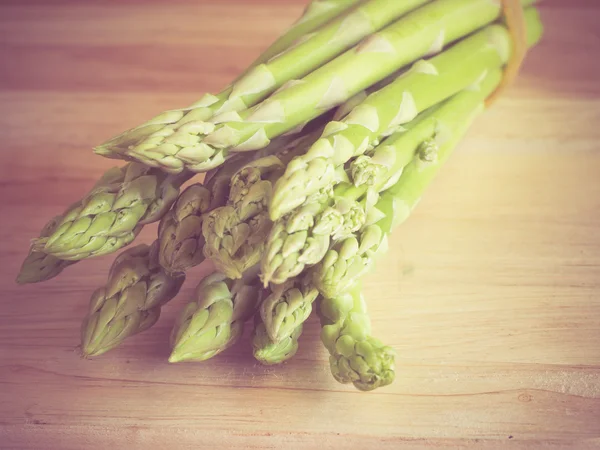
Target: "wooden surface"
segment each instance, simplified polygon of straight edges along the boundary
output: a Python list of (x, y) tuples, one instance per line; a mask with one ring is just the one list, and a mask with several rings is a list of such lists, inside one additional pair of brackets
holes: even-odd
[[(3, 146), (0, 155), (0, 448), (9, 449), (345, 448), (367, 449), (484, 448), (600, 448), (600, 62), (600, 4), (595, 0), (549, 0), (541, 7), (547, 30), (544, 41), (531, 53), (517, 85), (479, 121), (423, 200), (413, 218), (393, 236), (389, 254), (365, 283), (375, 334), (397, 350), (398, 377), (392, 386), (366, 395), (336, 383), (330, 376), (316, 321), (309, 321), (296, 358), (282, 367), (264, 368), (253, 363), (247, 341), (205, 364), (169, 365), (167, 338), (174, 319), (203, 270), (194, 271), (180, 296), (166, 307), (158, 325), (96, 361), (78, 358), (79, 326), (92, 290), (104, 283), (110, 256), (73, 266), (59, 278), (41, 285), (18, 287), (12, 282), (29, 243), (47, 219), (81, 195), (111, 162), (91, 154), (90, 147), (160, 111), (189, 104), (206, 91), (216, 91), (240, 71), (301, 12), (302, 1), (125, 1), (57, 1), (3, 0), (0, 7), (0, 125)], [(156, 230), (150, 227), (143, 237), (150, 242)]]

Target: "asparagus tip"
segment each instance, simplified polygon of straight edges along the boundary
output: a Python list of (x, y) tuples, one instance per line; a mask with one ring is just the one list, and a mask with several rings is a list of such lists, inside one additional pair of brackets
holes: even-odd
[(174, 349), (170, 355), (168, 359), (169, 364), (170, 363), (177, 363), (181, 362), (186, 361), (187, 358), (184, 355), (177, 352), (177, 349)]
[(81, 345), (79, 348), (79, 352), (82, 359), (90, 359), (103, 353), (103, 352), (97, 350), (90, 346)]
[(26, 275), (28, 273), (20, 272), (17, 276), (15, 280), (16, 284), (21, 285), (32, 283), (33, 283), (32, 279)]
[(93, 150), (94, 153), (101, 156), (107, 156), (111, 154), (111, 153), (107, 147), (103, 145), (99, 145), (101, 146), (94, 147)]

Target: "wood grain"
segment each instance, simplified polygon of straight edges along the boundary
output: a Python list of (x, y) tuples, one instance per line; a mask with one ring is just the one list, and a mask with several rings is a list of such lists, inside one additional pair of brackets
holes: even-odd
[[(541, 8), (547, 31), (543, 42), (530, 54), (518, 83), (477, 123), (421, 203), (413, 218), (393, 236), (389, 253), (365, 283), (375, 334), (398, 350), (398, 379), (392, 386), (364, 395), (332, 380), (314, 319), (307, 325), (297, 357), (284, 366), (266, 368), (253, 363), (247, 339), (223, 355), (203, 364), (168, 365), (167, 337), (175, 317), (205, 268), (195, 270), (179, 297), (166, 307), (158, 325), (96, 361), (81, 361), (76, 352), (80, 322), (92, 290), (104, 283), (110, 256), (69, 267), (62, 276), (42, 285), (17, 287), (13, 281), (29, 242), (48, 218), (79, 197), (112, 162), (92, 155), (90, 147), (164, 109), (187, 105), (205, 91), (215, 91), (230, 80), (297, 17), (303, 1), (77, 1), (6, 0), (0, 6), (0, 125), (3, 147), (0, 153), (0, 296), (0, 449), (24, 449), (347, 448), (365, 449), (486, 448), (600, 448), (600, 163), (599, 4), (596, 0), (546, 1)], [(150, 242), (156, 229), (150, 227), (141, 238)]]

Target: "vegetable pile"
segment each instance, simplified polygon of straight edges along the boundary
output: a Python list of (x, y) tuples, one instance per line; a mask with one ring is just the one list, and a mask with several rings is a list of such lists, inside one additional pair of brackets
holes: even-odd
[(329, 353), (331, 371), (336, 380), (366, 391), (388, 385), (395, 379), (394, 351), (373, 336), (360, 281), (386, 249), (389, 234), (409, 217), (427, 187), (471, 127), (472, 123), (515, 77), (527, 50), (540, 40), (543, 28), (532, 0), (402, 0), (312, 0), (301, 18), (241, 75), (220, 93), (208, 94), (187, 108), (169, 110), (95, 148), (97, 155), (126, 161), (125, 166), (108, 170), (82, 199), (48, 222), (34, 242), (18, 276), (19, 284), (49, 280), (71, 265), (85, 259), (116, 252), (132, 243), (144, 225), (159, 221), (157, 240), (125, 249), (112, 263), (106, 285), (94, 291), (82, 329), (82, 354), (93, 358), (118, 346), (127, 338), (148, 329), (159, 319), (161, 308), (179, 293), (189, 269), (211, 259), (216, 271), (200, 282), (190, 303), (182, 311), (172, 330), (170, 362), (203, 361), (223, 352), (241, 338), (246, 322), (253, 318), (252, 348), (255, 358), (263, 364), (278, 364), (294, 357), (302, 327), (316, 305), (322, 326), (321, 340)]

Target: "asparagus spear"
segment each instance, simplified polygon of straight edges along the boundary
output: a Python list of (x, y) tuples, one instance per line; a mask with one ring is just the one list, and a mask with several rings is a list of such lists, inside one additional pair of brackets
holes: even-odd
[(477, 87), (465, 90), (439, 107), (435, 113), (436, 127), (432, 130), (432, 134), (423, 140), (411, 162), (405, 167), (395, 185), (383, 192), (375, 207), (381, 214), (382, 219), (360, 231), (356, 236), (352, 236), (337, 243), (327, 253), (321, 262), (311, 269), (312, 281), (324, 297), (335, 297), (351, 288), (363, 274), (367, 273), (373, 265), (376, 257), (387, 249), (387, 237), (393, 227), (405, 219), (412, 210), (423, 192), (432, 181), (441, 166), (467, 132), (472, 123), (484, 109), (485, 98), (500, 84), (501, 71), (497, 69), (488, 74)]
[[(293, 26), (277, 40), (250, 65), (238, 79), (245, 75), (253, 68), (275, 57), (304, 36), (318, 29), (337, 16), (363, 0), (313, 0), (306, 8), (303, 14), (294, 26)], [(140, 125), (124, 132), (106, 142), (95, 149), (96, 153), (112, 158), (117, 157), (130, 145), (143, 139), (163, 128), (163, 126), (180, 120), (181, 113), (191, 110), (201, 100), (188, 108), (181, 110), (167, 111)], [(150, 161), (146, 158), (139, 157), (140, 162)]]
[(322, 325), (321, 339), (330, 354), (330, 368), (335, 379), (341, 383), (353, 383), (356, 388), (363, 391), (368, 391), (391, 384), (395, 377), (395, 367), (394, 363), (395, 353), (392, 348), (385, 346), (378, 340), (371, 336), (371, 326), (366, 310), (366, 304), (360, 290), (360, 284), (357, 284), (351, 291), (336, 297), (324, 297), (320, 303), (320, 314)]
[(275, 57), (289, 48), (304, 36), (317, 30), (349, 9), (364, 1), (362, 0), (312, 0), (305, 8), (301, 17), (261, 55), (257, 59), (249, 68), (250, 69)]
[(275, 343), (270, 338), (268, 334), (264, 323), (261, 322), (259, 315), (255, 315), (255, 325), (252, 338), (253, 354), (256, 360), (265, 365), (271, 365), (280, 364), (292, 358), (296, 353), (298, 349), (298, 340), (303, 328), (302, 323), (293, 329), (289, 335)]
[[(75, 263), (77, 261), (66, 261), (49, 254), (36, 250), (33, 245), (24, 261), (17, 279), (17, 283), (21, 284), (41, 282), (51, 279), (61, 273), (64, 268)], [(115, 167), (106, 170), (87, 195), (81, 200), (68, 207), (64, 213), (55, 217), (48, 222), (41, 231), (39, 237), (42, 239), (47, 238), (53, 234), (62, 222), (62, 218), (67, 212), (80, 207), (96, 190), (109, 188), (121, 185), (124, 179), (127, 166), (119, 168)]]
[(66, 260), (78, 260), (111, 253), (131, 243), (144, 225), (159, 220), (169, 209), (178, 196), (180, 186), (194, 175), (188, 172), (170, 176), (156, 169), (152, 169), (136, 163), (132, 163), (126, 166), (122, 183), (98, 187), (78, 205), (66, 212), (56, 230), (48, 237), (37, 239), (32, 248)]
[[(199, 117), (209, 117), (213, 115), (210, 110), (216, 111), (220, 109), (212, 102), (214, 98), (221, 98), (221, 105), (233, 91), (233, 84), (216, 97), (208, 94), (188, 108), (166, 111), (143, 124), (118, 135), (96, 148), (95, 152), (101, 155), (114, 158), (127, 153), (130, 146), (139, 143), (154, 133), (176, 124), (180, 127), (186, 122), (185, 118), (194, 120), (195, 114)], [(276, 57), (295, 44), (310, 37), (318, 29), (364, 0), (313, 0), (306, 8), (301, 18), (283, 35), (262, 54), (235, 80), (234, 84), (243, 78), (256, 67), (264, 64)], [(161, 163), (153, 163), (151, 157), (139, 155), (137, 159), (142, 162), (159, 166)], [(228, 102), (238, 108), (242, 107), (241, 102)], [(167, 161), (161, 161), (166, 168)], [(199, 112), (191, 112), (199, 108)]]
[(218, 272), (205, 278), (197, 287), (194, 301), (188, 304), (176, 322), (171, 336), (172, 352), (168, 362), (197, 361), (204, 361), (227, 349), (239, 339), (242, 333), (244, 322), (253, 315), (260, 298), (260, 291), (254, 271), (248, 271), (247, 278), (234, 281), (229, 279), (223, 274)]
[(174, 276), (167, 275), (158, 264), (158, 242), (156, 241), (150, 246), (143, 244), (125, 250), (116, 258), (111, 267), (106, 286), (98, 289), (92, 295), (88, 314), (82, 324), (82, 352), (85, 357), (98, 356), (118, 346), (127, 338), (148, 329), (158, 320), (161, 307), (176, 295), (184, 282), (185, 276), (182, 272)]
[[(304, 203), (311, 194), (335, 182), (335, 169), (377, 145), (379, 139), (392, 133), (415, 118), (418, 114), (471, 85), (476, 83), (488, 70), (503, 66), (510, 58), (511, 38), (505, 26), (491, 25), (429, 60), (418, 61), (411, 70), (386, 87), (372, 94), (340, 122), (331, 122), (326, 128), (321, 139), (316, 142), (306, 154), (298, 157), (289, 164), (285, 174), (276, 184), (270, 208), (271, 217), (274, 221)], [(530, 43), (535, 43), (541, 35), (541, 22), (533, 8), (526, 16)]]
[[(238, 117), (237, 112), (255, 105), (289, 82), (293, 85), (296, 81), (348, 49), (370, 34), (386, 26), (405, 13), (427, 2), (429, 0), (407, 0), (400, 2), (390, 2), (386, 0), (367, 0), (357, 7), (342, 14), (312, 34), (306, 35), (294, 45), (288, 48), (274, 58), (253, 67), (233, 84), (217, 95), (207, 95), (193, 106), (184, 110), (170, 111), (163, 116), (164, 126), (157, 130), (155, 122), (147, 128), (153, 132), (137, 142), (131, 142), (131, 135), (123, 142), (113, 141), (108, 148), (102, 145), (95, 151), (109, 157), (113, 153), (120, 153), (135, 160), (138, 155), (141, 160), (156, 167), (162, 167), (166, 170), (176, 172), (182, 170), (187, 162), (193, 163), (195, 154), (206, 154), (200, 142), (202, 136), (214, 129), (214, 124), (207, 124), (208, 120), (215, 123), (236, 121)], [(195, 165), (192, 170), (201, 171), (207, 169), (202, 165)], [(141, 130), (137, 130), (136, 137), (140, 135)], [(191, 160), (185, 157), (191, 154)]]
[(260, 313), (266, 332), (273, 343), (279, 343), (293, 335), (295, 330), (307, 320), (312, 310), (312, 304), (317, 299), (319, 292), (306, 277), (301, 277), (279, 285), (271, 285), (269, 294), (261, 304), (259, 308)]

